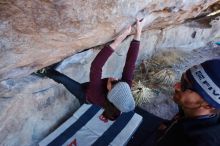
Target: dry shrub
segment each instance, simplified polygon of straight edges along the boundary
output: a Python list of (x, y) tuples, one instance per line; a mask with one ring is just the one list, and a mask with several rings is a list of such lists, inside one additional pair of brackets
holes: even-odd
[(182, 56), (184, 56), (183, 52), (170, 50), (172, 51), (161, 52), (155, 56), (154, 56), (149, 59), (142, 61), (141, 65), (138, 67), (135, 73), (133, 88), (132, 87), (133, 94), (135, 98), (136, 103), (140, 105), (140, 104), (148, 102), (149, 103), (154, 101), (153, 99), (157, 97), (160, 92), (167, 95), (171, 95), (173, 92), (173, 86), (176, 81), (176, 74), (173, 68), (173, 65), (178, 63), (183, 60)]
[(133, 89), (132, 87), (132, 92), (135, 98), (135, 100), (136, 104), (140, 105), (140, 104), (148, 102), (151, 103), (154, 98), (154, 97), (158, 95), (158, 91), (151, 89), (143, 85), (144, 84), (140, 81), (136, 83), (135, 82)]

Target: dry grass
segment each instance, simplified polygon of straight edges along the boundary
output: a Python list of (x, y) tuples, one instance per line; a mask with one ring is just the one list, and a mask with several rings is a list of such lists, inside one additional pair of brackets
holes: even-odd
[(133, 96), (134, 94), (136, 104), (139, 105), (143, 103), (149, 102), (150, 103), (153, 99), (154, 97), (158, 95), (157, 92), (159, 91), (154, 90), (149, 88), (144, 85), (143, 84), (140, 80), (139, 82), (135, 83), (133, 88), (132, 90)]
[(154, 98), (158, 97), (158, 95), (161, 91), (163, 94), (170, 95), (173, 93), (173, 86), (176, 81), (176, 74), (173, 69), (172, 65), (182, 60), (182, 56), (183, 56), (182, 52), (174, 51), (170, 51), (168, 52), (164, 52), (160, 53), (156, 56), (154, 56), (151, 58), (147, 60), (142, 61), (141, 65), (136, 69), (132, 91), (135, 98), (136, 104), (140, 105), (147, 102), (150, 103), (154, 101)]

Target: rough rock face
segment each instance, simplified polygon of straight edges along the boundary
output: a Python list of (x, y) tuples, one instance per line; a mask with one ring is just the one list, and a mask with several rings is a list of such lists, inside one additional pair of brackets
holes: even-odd
[[(216, 0), (177, 1), (159, 0), (152, 1), (146, 0), (131, 0), (127, 1), (123, 0), (119, 1), (113, 0), (96, 1), (58, 0), (34, 0), (30, 1), (8, 0), (0, 1), (0, 80), (0, 145), (7, 146), (34, 146), (67, 119), (79, 106), (78, 101), (61, 85), (47, 78), (40, 78), (29, 74), (38, 69), (59, 61), (77, 52), (90, 48), (90, 50), (74, 55), (64, 60), (57, 69), (72, 78), (79, 82), (85, 82), (89, 80), (89, 70), (91, 62), (102, 47), (93, 47), (107, 42), (114, 38), (123, 27), (134, 22), (136, 16), (139, 17), (145, 16), (148, 20), (141, 41), (141, 47), (137, 64), (143, 59), (149, 58), (154, 54), (164, 50), (181, 51), (186, 52), (191, 55), (183, 56), (182, 65), (172, 63), (178, 76), (184, 70), (194, 63), (198, 63), (210, 58), (220, 56), (219, 48), (216, 48), (211, 41), (220, 39), (220, 22), (218, 19), (211, 21), (216, 17), (207, 15), (219, 8)], [(110, 58), (104, 67), (103, 77), (107, 77), (111, 76), (120, 78), (128, 46), (132, 36), (122, 44)], [(143, 105), (143, 108), (157, 115), (167, 119), (171, 118), (175, 111), (167, 103), (166, 96), (159, 98), (157, 103)]]
[[(10, 79), (0, 82), (0, 141), (0, 145), (7, 146), (15, 146), (19, 145), (26, 146), (35, 146), (41, 140), (55, 129), (74, 112), (79, 106), (78, 102), (73, 95), (72, 95), (62, 86), (47, 78), (41, 78), (31, 75), (17, 79)], [(176, 26), (175, 28), (169, 29), (163, 33), (167, 35), (160, 36), (160, 30), (154, 32), (153, 30), (143, 34), (141, 45), (141, 50), (139, 56), (139, 63), (142, 59), (147, 58), (158, 51), (165, 50), (164, 48), (167, 47), (173, 51), (180, 50), (190, 53), (192, 55), (183, 56), (182, 64), (178, 66), (174, 61), (171, 65), (175, 66), (177, 74), (179, 74), (194, 63), (198, 63), (212, 57), (220, 56), (219, 48), (214, 48), (209, 45), (202, 49), (200, 48), (206, 41), (208, 32), (212, 32), (212, 29), (206, 30), (204, 34), (201, 28), (190, 28), (183, 26)], [(65, 60), (58, 66), (57, 70), (58, 70), (79, 82), (85, 82), (89, 80), (89, 69), (91, 62), (99, 51), (100, 50), (95, 48), (75, 55)], [(104, 65), (103, 77), (120, 77), (128, 45), (132, 38), (127, 39), (109, 59), (105, 66)], [(175, 114), (176, 110), (174, 105), (170, 106), (170, 102), (165, 95), (158, 97), (154, 103), (149, 103), (142, 105), (143, 108), (163, 118), (170, 119)], [(178, 34), (184, 30), (189, 33), (180, 37), (183, 41), (172, 42), (169, 38), (173, 36), (171, 32), (175, 32)], [(199, 34), (192, 40), (191, 35), (195, 31)], [(163, 45), (159, 48), (158, 43)], [(157, 41), (157, 38), (164, 38)], [(195, 49), (195, 52), (190, 50)]]
[(161, 29), (171, 25), (178, 24), (189, 18), (195, 17), (199, 15), (211, 5), (219, 0), (206, 0), (188, 1), (182, 0), (178, 1), (166, 0), (157, 0), (153, 1), (147, 0), (132, 0), (128, 1), (108, 0), (101, 1), (77, 0), (34, 0), (30, 1), (14, 0), (4, 0), (0, 2), (0, 45), (1, 51), (0, 80), (11, 78), (24, 76), (38, 69), (49, 65), (59, 61), (72, 54), (87, 48), (103, 44), (111, 40), (125, 26), (134, 22), (136, 17), (145, 17), (148, 19), (146, 28), (159, 28)]

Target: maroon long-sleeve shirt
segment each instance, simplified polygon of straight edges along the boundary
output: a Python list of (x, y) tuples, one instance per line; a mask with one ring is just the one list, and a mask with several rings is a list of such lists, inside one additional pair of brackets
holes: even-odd
[[(102, 73), (102, 69), (107, 60), (111, 55), (114, 51), (109, 45), (107, 45), (100, 51), (93, 61), (91, 65), (90, 72), (90, 81), (86, 90), (86, 98), (89, 102), (103, 107), (105, 99), (107, 98), (108, 91), (107, 87), (107, 83), (108, 79), (107, 78), (101, 79)], [(138, 55), (140, 42), (135, 40), (134, 39), (131, 43), (128, 51), (126, 60), (122, 75), (121, 81), (127, 82), (131, 88), (132, 82), (132, 80), (135, 67), (135, 63)]]

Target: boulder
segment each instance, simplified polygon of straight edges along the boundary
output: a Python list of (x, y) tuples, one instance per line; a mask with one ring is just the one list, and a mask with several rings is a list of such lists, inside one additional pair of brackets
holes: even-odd
[(0, 80), (25, 76), (41, 68), (62, 60), (67, 57), (72, 55), (75, 53), (91, 47), (103, 44), (110, 41), (126, 26), (135, 22), (135, 17), (146, 17), (147, 21), (146, 25), (146, 29), (149, 28), (163, 29), (171, 25), (175, 25), (183, 22), (187, 19), (196, 17), (204, 11), (210, 6), (218, 2), (218, 0), (206, 0), (188, 1), (182, 0), (178, 1), (158, 0), (151, 1), (147, 0), (132, 0), (128, 1), (108, 0), (103, 1), (75, 0), (30, 0), (26, 1), (20, 0), (4, 0), (0, 2), (0, 46), (1, 50), (0, 55)]

